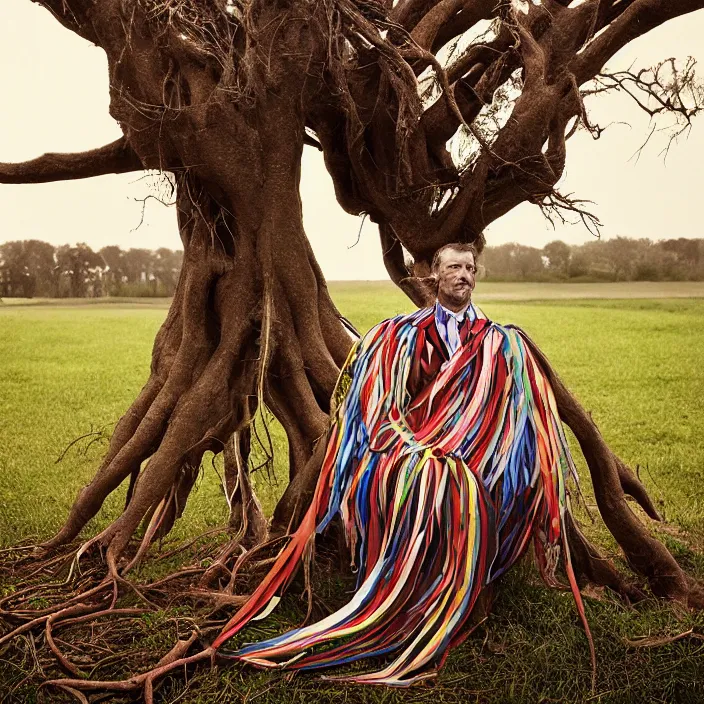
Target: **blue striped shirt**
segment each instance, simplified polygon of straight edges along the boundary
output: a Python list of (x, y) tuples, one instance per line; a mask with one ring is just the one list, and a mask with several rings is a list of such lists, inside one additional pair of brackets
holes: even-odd
[(466, 308), (459, 312), (455, 312), (446, 308), (436, 300), (435, 307), (435, 320), (439, 335), (445, 344), (448, 351), (449, 356), (452, 356), (460, 346), (459, 326), (466, 317), (471, 324), (477, 316), (471, 301)]

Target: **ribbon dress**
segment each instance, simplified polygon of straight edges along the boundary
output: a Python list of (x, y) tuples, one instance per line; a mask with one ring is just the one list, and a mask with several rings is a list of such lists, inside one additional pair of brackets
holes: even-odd
[(532, 541), (543, 577), (552, 584), (560, 553), (585, 628), (583, 605), (571, 566), (565, 532), (568, 476), (576, 474), (550, 385), (519, 328), (494, 324), (480, 313), (466, 328), (462, 345), (442, 365), (432, 368), (433, 350), (427, 334), (434, 324), (432, 307), (380, 322), (358, 341), (343, 368), (333, 400), (332, 422), (316, 491), (306, 515), (266, 577), (213, 643), (218, 648), (254, 618), (268, 614), (292, 579), (307, 547), (335, 516), (340, 515), (358, 575), (356, 591), (348, 603), (322, 620), (223, 654), (260, 667), (306, 670), (334, 667), (367, 658), (381, 658), (385, 666), (374, 671), (341, 675), (336, 680), (395, 686), (407, 686), (437, 674), (451, 649), (468, 635), (466, 623), (483, 589), (517, 562)]

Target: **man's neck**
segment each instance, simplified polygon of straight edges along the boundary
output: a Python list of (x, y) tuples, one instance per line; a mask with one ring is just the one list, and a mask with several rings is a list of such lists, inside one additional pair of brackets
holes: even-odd
[(471, 304), (471, 300), (465, 305), (456, 309), (450, 304), (444, 304), (438, 299), (436, 299), (436, 303), (450, 313), (457, 317), (461, 317), (467, 311)]

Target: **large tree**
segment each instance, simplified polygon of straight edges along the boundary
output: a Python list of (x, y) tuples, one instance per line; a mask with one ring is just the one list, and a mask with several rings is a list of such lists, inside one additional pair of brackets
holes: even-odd
[[(485, 227), (523, 202), (535, 203), (550, 215), (575, 213), (592, 222), (580, 203), (555, 190), (565, 166), (567, 140), (581, 127), (599, 132), (588, 120), (584, 100), (608, 90), (625, 90), (652, 114), (669, 110), (685, 125), (700, 108), (700, 95), (690, 66), (667, 62), (648, 70), (608, 72), (604, 65), (625, 45), (668, 20), (704, 7), (704, 0), (543, 0), (539, 2), (491, 0), (96, 0), (37, 0), (66, 28), (105, 50), (109, 65), (110, 111), (124, 132), (118, 141), (81, 154), (49, 154), (22, 164), (0, 164), (0, 183), (36, 183), (153, 169), (172, 173), (185, 261), (170, 311), (155, 340), (150, 379), (115, 429), (106, 455), (92, 482), (81, 490), (62, 529), (38, 551), (49, 556), (70, 543), (123, 480), (130, 484), (123, 514), (79, 551), (103, 547), (111, 581), (117, 586), (156, 536), (164, 536), (184, 509), (204, 451), (224, 452), (232, 523), (242, 528), (203, 577), (202, 585), (226, 584), (239, 541), (262, 539), (266, 529), (246, 475), (252, 419), (266, 406), (281, 423), (289, 441), (290, 482), (275, 511), (270, 532), (281, 535), (300, 518), (315, 486), (333, 389), (352, 342), (346, 323), (335, 307), (303, 229), (299, 184), (303, 146), (321, 149), (340, 204), (348, 213), (368, 215), (378, 226), (388, 275), (419, 306), (430, 300), (422, 279), (437, 248), (450, 241), (474, 242), (481, 249)], [(694, 606), (704, 606), (702, 593), (662, 544), (652, 537), (624, 500), (631, 494), (652, 518), (658, 515), (636, 476), (610, 451), (592, 420), (541, 357), (554, 386), (561, 417), (575, 434), (587, 459), (600, 512), (634, 570), (647, 578), (653, 593)], [(570, 537), (575, 564), (585, 578), (632, 594), (630, 587), (573, 526)], [(146, 531), (136, 554), (130, 542), (142, 522)], [(152, 686), (143, 677), (128, 687)], [(55, 611), (36, 616), (50, 623)], [(86, 605), (70, 600), (68, 610)]]

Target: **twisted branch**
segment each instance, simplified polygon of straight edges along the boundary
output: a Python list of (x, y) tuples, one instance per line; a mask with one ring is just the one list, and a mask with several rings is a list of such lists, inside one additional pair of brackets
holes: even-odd
[(29, 161), (18, 163), (0, 163), (0, 183), (11, 184), (31, 184), (80, 179), (109, 174), (117, 174), (142, 170), (144, 167), (124, 136), (114, 142), (99, 148), (79, 153), (48, 153)]

